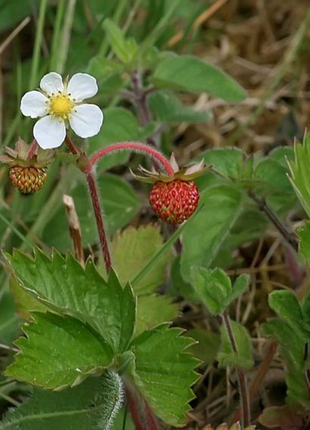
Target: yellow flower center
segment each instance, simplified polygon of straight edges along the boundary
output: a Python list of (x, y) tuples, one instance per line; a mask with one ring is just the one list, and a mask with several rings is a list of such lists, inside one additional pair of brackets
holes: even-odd
[(45, 102), (48, 106), (46, 110), (48, 114), (50, 114), (53, 118), (57, 118), (56, 117), (60, 120), (67, 120), (71, 118), (71, 114), (74, 110), (75, 104), (75, 99), (71, 99), (71, 94), (65, 94), (60, 92), (57, 94), (53, 94), (47, 98), (49, 98), (49, 100)]

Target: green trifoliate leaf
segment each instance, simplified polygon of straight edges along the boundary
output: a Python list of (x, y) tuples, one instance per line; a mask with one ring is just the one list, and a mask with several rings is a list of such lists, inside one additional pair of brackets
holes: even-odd
[(48, 313), (44, 314), (34, 313), (32, 322), (24, 324), (23, 329), (26, 336), (18, 339), (15, 343), (21, 351), (15, 355), (15, 361), (7, 369), (5, 374), (18, 380), (49, 389), (58, 389), (68, 386), (72, 386), (84, 380), (88, 375), (102, 370), (109, 365), (113, 357), (113, 353), (109, 345), (90, 328), (79, 321), (69, 316), (64, 317)]
[(109, 343), (115, 352), (121, 352), (125, 350), (131, 339), (134, 330), (135, 318), (135, 300), (129, 284), (123, 288), (112, 270), (107, 281), (102, 278), (91, 260), (86, 263), (85, 270), (69, 253), (65, 259), (55, 251), (51, 260), (40, 251), (36, 250), (34, 260), (19, 252), (15, 252), (12, 256), (6, 255), (11, 267), (21, 286), (45, 305), (62, 313), (70, 315), (91, 326)]
[(200, 201), (200, 205), (203, 205), (200, 211), (188, 226), (184, 232), (183, 237), (183, 251), (181, 257), (181, 273), (185, 281), (190, 281), (191, 277), (191, 269), (193, 265), (200, 266), (208, 268), (211, 264), (236, 222), (242, 210), (242, 194), (237, 190), (228, 186), (217, 186), (213, 188), (207, 189), (201, 194)]
[(136, 329), (135, 333), (138, 334), (145, 330), (150, 329), (162, 323), (171, 321), (179, 315), (179, 309), (177, 305), (172, 303), (172, 299), (166, 296), (162, 295), (150, 294), (152, 295), (148, 295), (138, 296), (137, 303), (137, 318)]
[[(129, 227), (121, 233), (114, 236), (110, 247), (113, 261), (113, 266), (117, 273), (122, 284), (132, 281), (157, 253), (161, 248), (163, 244), (163, 239), (160, 233), (159, 227), (152, 225), (148, 225), (137, 228)], [(139, 281), (133, 285), (134, 291), (137, 295), (155, 292), (158, 287), (164, 282), (165, 278), (166, 267), (171, 258), (171, 253), (167, 250), (154, 264), (147, 274)]]
[(132, 344), (132, 349), (136, 357), (135, 368), (132, 375), (135, 383), (156, 415), (166, 423), (173, 426), (179, 427), (184, 425), (186, 413), (190, 408), (188, 402), (194, 398), (193, 391), (189, 388), (197, 381), (197, 374), (193, 371), (197, 367), (198, 361), (187, 352), (188, 348), (194, 343), (193, 339), (181, 336), (182, 330), (175, 328), (169, 329), (167, 325), (162, 325), (150, 331), (146, 331), (136, 338)]
[(238, 102), (243, 100), (246, 96), (245, 90), (235, 81), (221, 70), (194, 56), (166, 56), (158, 65), (151, 79), (151, 83), (160, 88), (168, 88), (196, 93), (206, 92), (210, 94), (223, 99), (229, 102)]
[(194, 267), (192, 270), (192, 285), (202, 301), (208, 309), (213, 315), (221, 315), (230, 303), (244, 293), (248, 289), (249, 281), (249, 276), (245, 275), (239, 276), (233, 286), (230, 279), (222, 269), (218, 268), (212, 270), (201, 267)]
[(309, 334), (309, 329), (306, 325), (303, 319), (302, 311), (300, 305), (296, 296), (293, 292), (285, 290), (275, 291), (270, 294), (268, 300), (269, 306), (295, 330), (299, 333), (300, 336), (304, 338), (305, 341), (307, 341)]
[(197, 110), (190, 106), (183, 105), (179, 99), (174, 93), (167, 91), (158, 91), (150, 94), (148, 101), (151, 109), (157, 119), (164, 122), (168, 123), (172, 123), (187, 122), (196, 123), (210, 121), (212, 117), (210, 112), (201, 110)]
[(252, 357), (251, 346), (249, 336), (247, 331), (245, 327), (234, 321), (230, 322), (237, 348), (237, 354), (233, 349), (228, 334), (226, 327), (225, 328), (224, 323), (221, 328), (221, 345), (217, 357), (220, 365), (224, 367), (226, 366), (230, 366), (243, 369), (249, 369), (254, 366), (254, 362)]
[(60, 392), (52, 392), (47, 390), (35, 389), (31, 398), (18, 408), (10, 410), (6, 415), (0, 425), (0, 430), (47, 430), (109, 430), (121, 406), (123, 397), (122, 386), (119, 376), (115, 373), (106, 371), (101, 377), (91, 378), (76, 387), (67, 389)]
[(296, 142), (294, 148), (295, 152), (295, 161), (287, 160), (290, 168), (290, 179), (299, 200), (307, 214), (310, 218), (310, 136), (308, 133), (304, 138), (303, 144)]

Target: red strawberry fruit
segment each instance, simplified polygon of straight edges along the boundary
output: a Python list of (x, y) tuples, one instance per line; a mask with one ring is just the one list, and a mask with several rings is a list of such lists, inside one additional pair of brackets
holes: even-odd
[(154, 184), (149, 196), (149, 200), (152, 208), (158, 217), (164, 221), (176, 224), (181, 224), (191, 216), (197, 208), (199, 199), (199, 193), (196, 184), (192, 181), (187, 181), (179, 179), (176, 179), (170, 182), (165, 182), (159, 181)]
[(170, 176), (154, 171), (148, 171), (141, 166), (138, 169), (142, 175), (132, 175), (137, 179), (146, 182), (154, 184), (149, 195), (149, 201), (153, 210), (161, 220), (175, 224), (180, 224), (187, 220), (195, 211), (198, 205), (199, 199), (199, 194), (198, 189), (193, 179), (205, 173), (206, 168), (203, 161), (193, 166), (180, 169), (173, 155), (169, 161), (173, 168), (174, 174)]

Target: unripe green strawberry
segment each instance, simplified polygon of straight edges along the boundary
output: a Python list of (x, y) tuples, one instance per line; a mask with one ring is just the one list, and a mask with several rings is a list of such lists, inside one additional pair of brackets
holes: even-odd
[(194, 212), (197, 207), (199, 199), (199, 193), (196, 184), (192, 181), (185, 181), (180, 179), (176, 179), (170, 182), (163, 182), (159, 181), (155, 183), (150, 193), (149, 200), (152, 208), (158, 217), (164, 221), (176, 224), (180, 224), (187, 220)]
[(9, 177), (14, 187), (15, 187), (23, 194), (29, 194), (33, 193), (41, 188), (44, 184), (47, 178), (46, 168), (30, 167), (14, 166), (9, 169)]
[(15, 187), (23, 194), (30, 194), (39, 190), (45, 184), (47, 177), (47, 167), (54, 159), (54, 151), (50, 150), (44, 150), (38, 147), (36, 147), (34, 151), (31, 152), (32, 147), (28, 145), (21, 139), (19, 139), (16, 144), (14, 149), (7, 147), (4, 148), (5, 152), (3, 155), (0, 155), (0, 162), (10, 165), (9, 173), (9, 177), (14, 187)]

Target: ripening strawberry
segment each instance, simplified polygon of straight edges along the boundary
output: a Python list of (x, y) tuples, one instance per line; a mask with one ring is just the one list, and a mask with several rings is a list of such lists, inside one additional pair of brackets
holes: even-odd
[(30, 150), (30, 145), (28, 145), (21, 139), (19, 139), (15, 146), (15, 149), (5, 147), (5, 154), (0, 156), (0, 161), (11, 166), (9, 170), (9, 177), (13, 186), (17, 188), (22, 194), (31, 194), (40, 189), (44, 184), (47, 178), (47, 165), (53, 161), (54, 155), (54, 151), (48, 150), (44, 150), (37, 148), (31, 159), (28, 159), (28, 155)]
[(197, 186), (192, 180), (188, 181), (179, 179), (176, 179), (170, 182), (165, 182), (159, 181), (155, 183), (150, 193), (149, 198), (150, 203), (153, 210), (160, 219), (175, 224), (181, 224), (191, 216), (197, 208), (199, 199), (199, 194)]
[(47, 178), (46, 168), (34, 167), (28, 167), (14, 166), (9, 169), (9, 177), (11, 181), (13, 186), (17, 188), (22, 194), (31, 194), (41, 189), (45, 182)]
[(175, 172), (173, 176), (165, 175), (154, 170), (150, 172), (140, 166), (138, 170), (144, 175), (142, 176), (134, 175), (135, 179), (154, 184), (149, 195), (149, 201), (152, 208), (158, 217), (164, 221), (176, 224), (180, 224), (187, 220), (195, 211), (198, 205), (199, 199), (199, 194), (198, 189), (193, 179), (203, 174), (207, 170), (203, 161), (195, 165), (188, 168), (184, 168), (180, 170), (173, 155), (171, 156), (170, 162)]

